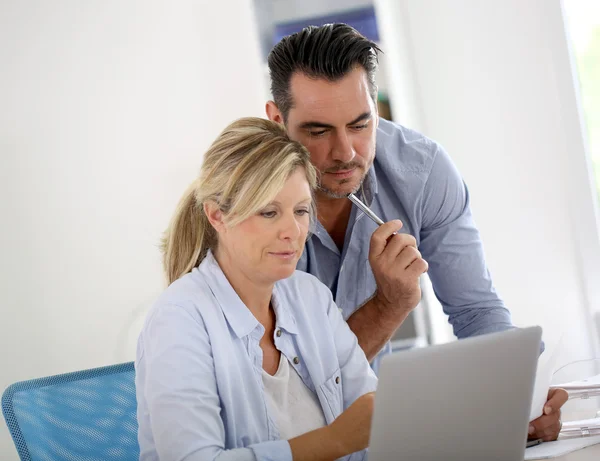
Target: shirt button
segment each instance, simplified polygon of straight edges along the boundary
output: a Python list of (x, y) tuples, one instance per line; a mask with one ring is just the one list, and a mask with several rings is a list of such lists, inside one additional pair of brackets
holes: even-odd
[(340, 378), (338, 375), (335, 379), (335, 383), (338, 384), (339, 384), (340, 380)]
[(300, 361), (298, 357), (294, 357), (293, 360), (294, 364), (299, 364)]
[(280, 329), (279, 328), (276, 332), (276, 336), (279, 337), (280, 337), (282, 333)]

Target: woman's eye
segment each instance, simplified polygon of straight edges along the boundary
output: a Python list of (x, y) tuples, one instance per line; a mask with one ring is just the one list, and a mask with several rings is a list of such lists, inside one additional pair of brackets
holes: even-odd
[(261, 212), (261, 216), (267, 218), (271, 218), (275, 217), (276, 213), (275, 211), (268, 211), (264, 212)]
[(301, 216), (303, 216), (309, 213), (309, 210), (305, 209), (298, 209), (300, 210), (296, 210), (296, 213)]

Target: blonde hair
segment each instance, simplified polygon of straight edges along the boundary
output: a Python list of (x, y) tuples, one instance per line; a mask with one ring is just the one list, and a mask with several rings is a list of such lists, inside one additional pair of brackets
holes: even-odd
[[(314, 191), (317, 181), (316, 171), (310, 162), (310, 154), (302, 145), (290, 139), (282, 125), (261, 118), (242, 118), (229, 125), (215, 140), (204, 156), (200, 174), (187, 190), (178, 205), (176, 211), (162, 240), (163, 264), (169, 284), (189, 272), (205, 258), (209, 249), (215, 250), (217, 243), (217, 235), (204, 212), (203, 205), (207, 200), (216, 202), (223, 213), (226, 224), (233, 226), (255, 214), (270, 203), (283, 187), (290, 175), (299, 167), (304, 168), (310, 188)], [(314, 208), (311, 208), (311, 220), (314, 220)]]

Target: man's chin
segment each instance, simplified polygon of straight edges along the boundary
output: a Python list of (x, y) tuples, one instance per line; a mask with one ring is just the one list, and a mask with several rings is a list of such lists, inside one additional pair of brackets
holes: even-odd
[(333, 187), (328, 187), (325, 185), (321, 185), (318, 192), (330, 198), (345, 198), (351, 193), (356, 193), (360, 188), (360, 183), (353, 185), (349, 183), (340, 183), (342, 184), (337, 184)]

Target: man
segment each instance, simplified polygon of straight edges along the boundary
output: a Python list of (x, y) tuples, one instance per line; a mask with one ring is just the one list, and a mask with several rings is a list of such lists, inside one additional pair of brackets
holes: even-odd
[[(389, 350), (389, 339), (421, 299), (419, 276), (428, 270), (436, 294), (458, 339), (513, 328), (510, 314), (496, 293), (486, 266), (481, 240), (472, 219), (467, 188), (448, 155), (439, 145), (418, 133), (378, 117), (376, 77), (379, 47), (345, 24), (331, 24), (320, 27), (309, 27), (280, 41), (273, 49), (268, 58), (273, 98), (266, 106), (268, 118), (285, 125), (290, 136), (307, 147), (320, 174), (320, 189), (316, 195), (319, 221), (297, 267), (316, 276), (331, 289), (334, 298), (368, 358), (377, 366), (377, 354)], [(549, 394), (544, 415), (531, 423), (530, 438), (555, 439), (560, 431), (560, 408), (567, 399), (566, 391), (560, 390)], [(346, 197), (352, 191), (387, 223), (379, 227), (355, 208)]]

